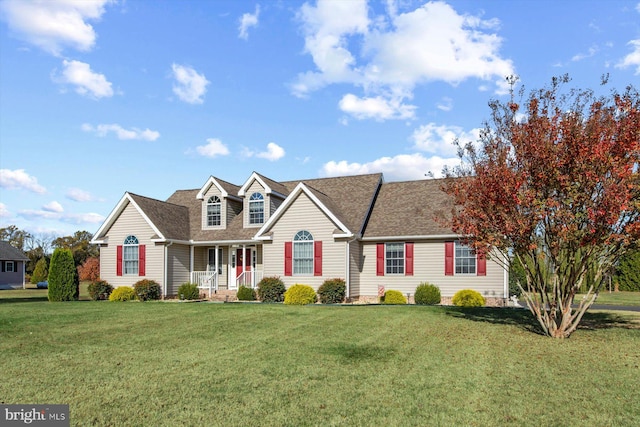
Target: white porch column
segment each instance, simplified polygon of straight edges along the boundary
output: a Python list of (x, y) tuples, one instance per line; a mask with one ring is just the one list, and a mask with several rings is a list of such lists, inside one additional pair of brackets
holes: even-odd
[(218, 279), (219, 265), (219, 261), (220, 263), (219, 256), (219, 245), (215, 245), (215, 253), (214, 257), (215, 261), (215, 273), (214, 277), (215, 283), (215, 289), (216, 293), (218, 289), (218, 283), (219, 277)]
[(247, 272), (246, 266), (247, 262), (246, 250), (246, 246), (244, 243), (242, 246), (242, 251), (243, 257), (242, 255), (243, 261), (243, 286), (246, 282), (246, 278)]

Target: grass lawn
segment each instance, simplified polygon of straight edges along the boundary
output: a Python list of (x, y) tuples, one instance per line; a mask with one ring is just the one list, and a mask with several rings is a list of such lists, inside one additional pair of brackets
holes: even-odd
[(585, 326), (563, 342), (538, 335), (528, 311), (512, 309), (458, 309), (450, 307), (392, 306), (321, 306), (293, 307), (273, 304), (143, 303), (79, 302), (53, 303), (4, 297), (0, 290), (0, 353), (3, 358), (0, 386), (0, 403), (70, 403), (71, 425), (195, 425), (199, 426), (306, 425), (398, 425), (489, 426), (592, 425), (635, 426), (640, 418), (640, 317), (612, 313), (586, 313)]
[[(640, 306), (640, 292), (611, 292), (604, 290), (599, 294), (595, 304), (602, 305), (619, 305), (636, 306)], [(575, 300), (578, 301), (583, 295), (577, 295)]]

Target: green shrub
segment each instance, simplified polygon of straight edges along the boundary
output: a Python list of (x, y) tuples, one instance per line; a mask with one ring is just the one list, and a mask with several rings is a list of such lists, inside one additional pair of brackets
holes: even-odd
[(71, 250), (67, 249), (57, 248), (54, 252), (51, 259), (48, 280), (48, 297), (49, 301), (67, 301), (78, 300), (79, 294), (79, 283), (77, 271)]
[(180, 285), (178, 289), (178, 296), (180, 300), (195, 300), (200, 299), (200, 291), (197, 284), (187, 282)]
[(39, 282), (46, 281), (48, 274), (48, 263), (45, 257), (38, 259), (33, 272), (30, 279), (30, 283), (35, 284)]
[(109, 301), (120, 301), (120, 302), (133, 300), (137, 297), (134, 289), (128, 286), (122, 286), (115, 288), (112, 292), (109, 297)]
[(640, 291), (640, 250), (633, 250), (628, 252), (620, 258), (616, 272), (615, 278), (618, 284), (618, 289), (621, 291)]
[(263, 302), (282, 302), (284, 299), (284, 294), (286, 290), (283, 281), (279, 277), (276, 276), (272, 277), (266, 277), (261, 280), (258, 284), (258, 292), (257, 290), (258, 298)]
[(439, 304), (441, 300), (441, 294), (438, 286), (431, 284), (427, 282), (421, 282), (416, 289), (414, 299), (416, 304), (425, 305), (432, 305)]
[(524, 268), (518, 257), (514, 257), (511, 262), (509, 269), (509, 296), (513, 296), (520, 297), (522, 293), (521, 289), (518, 285), (518, 281), (523, 288), (527, 288), (526, 276)]
[(155, 300), (159, 300), (161, 296), (161, 290), (160, 285), (156, 282), (152, 280), (144, 279), (139, 281), (134, 284), (134, 290), (137, 297), (140, 301)]
[(458, 291), (452, 298), (452, 302), (455, 306), (464, 307), (480, 307), (485, 305), (485, 298), (478, 292), (474, 290), (468, 289)]
[(249, 287), (244, 286), (240, 286), (237, 292), (237, 296), (238, 300), (243, 301), (255, 301), (256, 299), (256, 295), (255, 290)]
[(319, 288), (317, 293), (319, 298), (320, 302), (324, 304), (338, 304), (343, 302), (345, 298), (346, 292), (346, 284), (344, 280), (339, 278), (329, 279), (325, 280)]
[(307, 285), (300, 284), (296, 284), (287, 289), (284, 295), (284, 304), (291, 305), (303, 305), (312, 304), (317, 301), (317, 297), (316, 293), (313, 288)]
[(98, 281), (90, 283), (88, 286), (89, 297), (93, 300), (108, 300), (110, 295), (114, 289), (108, 282), (102, 280), (98, 280)]
[(390, 305), (407, 304), (407, 300), (405, 296), (400, 291), (394, 290), (389, 290), (385, 292), (385, 293), (382, 299), (382, 303), (385, 304)]

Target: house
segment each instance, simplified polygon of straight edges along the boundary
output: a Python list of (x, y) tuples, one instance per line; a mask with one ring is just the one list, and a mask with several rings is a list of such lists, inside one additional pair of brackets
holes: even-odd
[(0, 289), (13, 288), (24, 288), (25, 284), (25, 271), (26, 263), (30, 260), (22, 251), (16, 248), (6, 241), (0, 241)]
[(176, 295), (179, 285), (186, 282), (196, 283), (208, 295), (233, 295), (240, 285), (255, 287), (264, 276), (279, 276), (287, 287), (297, 283), (307, 284), (316, 289), (328, 278), (342, 278), (346, 281), (348, 300), (377, 301), (379, 292), (390, 289), (413, 295), (418, 284), (427, 281), (439, 286), (445, 303), (459, 290), (472, 288), (484, 295), (490, 305), (502, 305), (508, 296), (508, 274), (497, 262), (478, 256), (459, 241), (457, 236), (435, 219), (452, 209), (452, 201), (441, 189), (442, 180), (422, 180), (402, 182), (385, 182), (382, 174), (374, 174), (278, 182), (253, 171), (244, 183), (238, 186), (211, 175), (200, 188), (175, 191), (165, 202), (126, 192), (94, 236), (92, 242), (100, 246), (101, 278), (114, 286), (131, 286), (143, 277), (160, 283), (166, 296)]

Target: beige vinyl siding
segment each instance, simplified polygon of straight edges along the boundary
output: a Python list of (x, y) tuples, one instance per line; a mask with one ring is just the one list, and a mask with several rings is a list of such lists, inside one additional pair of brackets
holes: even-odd
[[(245, 228), (258, 228), (262, 226), (268, 220), (269, 216), (269, 202), (270, 197), (267, 196), (264, 189), (256, 179), (252, 183), (247, 189), (245, 193), (244, 200), (244, 215), (243, 222)], [(249, 224), (249, 204), (251, 195), (256, 192), (261, 194), (264, 198), (264, 222), (261, 224)]]
[[(107, 232), (106, 237), (109, 243), (100, 247), (100, 269), (101, 279), (106, 281), (115, 287), (122, 286), (133, 286), (138, 280), (145, 279), (154, 280), (162, 286), (164, 285), (164, 245), (153, 243), (150, 238), (156, 234), (132, 204), (128, 203), (121, 214), (113, 225)], [(117, 258), (117, 246), (123, 244), (125, 238), (130, 235), (136, 235), (140, 245), (146, 245), (146, 263), (145, 276), (129, 275), (117, 276), (116, 264)]]
[(362, 247), (360, 241), (354, 241), (348, 244), (350, 245), (349, 252), (349, 270), (350, 274), (349, 293), (347, 297), (351, 297), (360, 295), (360, 275), (362, 267)]
[[(311, 201), (306, 194), (301, 193), (271, 228), (272, 236), (272, 243), (263, 245), (264, 253), (263, 259), (265, 276), (280, 276), (287, 287), (296, 284), (305, 284), (317, 289), (326, 278), (341, 278), (346, 279), (345, 265), (346, 261), (346, 241), (334, 241), (332, 235), (337, 226)], [(305, 275), (301, 276), (284, 276), (284, 242), (292, 241), (296, 233), (304, 229), (311, 233), (315, 241), (322, 241), (322, 276)]]
[(458, 291), (462, 289), (474, 289), (486, 297), (504, 298), (504, 271), (501, 266), (491, 260), (487, 260), (487, 276), (467, 275), (461, 275), (445, 276), (445, 241), (440, 239), (435, 241), (414, 241), (414, 276), (394, 275), (376, 276), (376, 242), (363, 242), (363, 270), (361, 275), (360, 296), (376, 296), (379, 285), (385, 286), (385, 290), (393, 289), (413, 295), (419, 283), (426, 281), (438, 286), (443, 297), (451, 297)]
[[(211, 185), (209, 189), (206, 193), (202, 202), (202, 206), (201, 225), (202, 229), (222, 229), (226, 228), (227, 220), (227, 207), (225, 206), (228, 202), (227, 199), (223, 198), (221, 193), (215, 185)], [(217, 196), (220, 200), (221, 206), (220, 205), (221, 215), (221, 226), (207, 226), (207, 206), (209, 198), (213, 196)]]
[(168, 283), (166, 292), (167, 296), (176, 295), (180, 285), (190, 281), (190, 247), (186, 245), (173, 244), (167, 248), (167, 269)]

